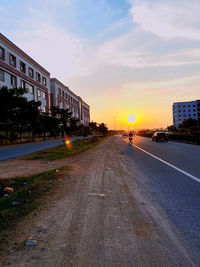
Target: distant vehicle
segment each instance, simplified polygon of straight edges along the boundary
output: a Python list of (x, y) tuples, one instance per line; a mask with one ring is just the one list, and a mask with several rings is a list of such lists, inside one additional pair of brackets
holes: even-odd
[(163, 142), (168, 142), (168, 136), (166, 132), (155, 132), (152, 137), (152, 139), (153, 143), (155, 141), (156, 142), (160, 141)]
[(126, 138), (130, 135), (126, 132), (124, 132), (122, 135), (123, 138)]

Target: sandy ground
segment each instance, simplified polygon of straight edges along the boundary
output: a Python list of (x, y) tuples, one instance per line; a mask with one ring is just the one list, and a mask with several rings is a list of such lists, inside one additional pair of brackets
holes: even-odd
[(65, 159), (52, 161), (50, 161), (28, 160), (12, 159), (11, 160), (0, 162), (0, 179), (3, 178), (11, 178), (19, 176), (29, 176), (35, 174), (36, 174), (49, 170), (53, 169), (58, 168), (67, 164), (68, 160)]
[[(145, 182), (138, 174), (122, 151), (122, 147), (126, 145), (117, 137), (112, 137), (96, 147), (77, 156), (73, 157), (72, 181), (63, 197), (56, 201), (51, 202), (48, 208), (37, 216), (27, 222), (26, 228), (20, 226), (18, 234), (22, 244), (18, 250), (13, 252), (7, 257), (2, 266), (46, 266), (50, 267), (61, 266), (150, 266), (197, 266), (185, 246), (174, 226), (170, 224), (166, 215), (145, 188)], [(32, 235), (38, 242), (37, 247), (28, 247), (23, 245), (23, 241)], [(45, 227), (46, 231), (40, 232), (40, 227)]]

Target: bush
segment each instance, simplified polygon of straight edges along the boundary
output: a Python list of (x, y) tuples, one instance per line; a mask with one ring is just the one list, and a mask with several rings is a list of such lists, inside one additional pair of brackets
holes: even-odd
[(200, 144), (200, 133), (197, 133), (187, 134), (178, 133), (176, 134), (169, 135), (169, 140), (174, 140), (186, 142), (190, 142), (198, 144)]
[(10, 142), (12, 143), (17, 140), (18, 135), (16, 133), (12, 132), (11, 133), (9, 137)]

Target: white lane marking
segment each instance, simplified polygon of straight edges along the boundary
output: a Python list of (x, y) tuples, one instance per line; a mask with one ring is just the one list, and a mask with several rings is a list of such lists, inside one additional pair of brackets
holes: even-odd
[(132, 145), (145, 153), (158, 160), (167, 165), (180, 172), (192, 179), (200, 183), (200, 179), (198, 177), (194, 176), (183, 170), (171, 164), (156, 156), (143, 149), (138, 146), (134, 144)]

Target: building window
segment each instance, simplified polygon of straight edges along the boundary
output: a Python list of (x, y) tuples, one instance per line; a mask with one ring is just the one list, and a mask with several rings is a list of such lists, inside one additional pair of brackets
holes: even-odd
[(34, 72), (32, 68), (30, 66), (29, 69), (29, 76), (32, 78), (34, 78)]
[(196, 112), (195, 108), (194, 110), (193, 108), (193, 112)]
[(193, 107), (196, 107), (196, 105), (193, 105)]
[(29, 92), (32, 94), (34, 94), (34, 86), (30, 85), (29, 86)]
[(37, 71), (36, 74), (36, 80), (39, 82), (41, 82), (41, 77), (39, 73)]
[(26, 88), (26, 84), (25, 81), (21, 80), (21, 88), (25, 89)]
[(11, 85), (15, 88), (17, 88), (17, 77), (13, 75), (11, 75)]
[(26, 64), (24, 62), (20, 61), (20, 68), (21, 72), (26, 73)]
[(58, 95), (61, 95), (61, 90), (62, 89), (58, 88)]
[(0, 69), (0, 81), (4, 82), (5, 80), (5, 72), (4, 71)]
[(47, 86), (45, 85), (47, 85), (47, 81), (45, 77), (42, 77), (42, 81), (43, 85)]
[(184, 108), (187, 106), (183, 105), (183, 109)]
[(42, 92), (43, 99), (46, 99), (46, 95), (45, 92)]
[(185, 112), (185, 110), (182, 111)]
[(62, 91), (62, 95), (64, 98), (64, 91)]
[(0, 59), (5, 60), (5, 49), (1, 47), (0, 48)]
[(14, 55), (10, 54), (10, 65), (14, 66), (15, 68), (16, 66), (16, 57)]
[(37, 96), (40, 97), (41, 97), (41, 93), (40, 89), (37, 89)]

